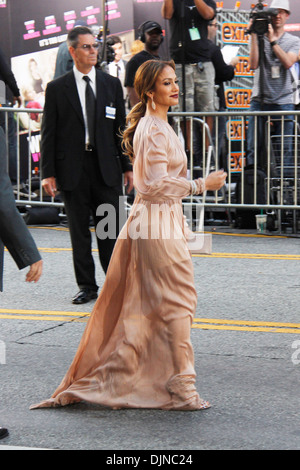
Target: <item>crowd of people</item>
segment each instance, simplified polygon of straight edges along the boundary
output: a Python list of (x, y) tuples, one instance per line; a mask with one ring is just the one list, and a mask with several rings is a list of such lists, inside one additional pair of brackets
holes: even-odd
[[(97, 299), (73, 361), (63, 380), (51, 397), (31, 408), (62, 406), (84, 400), (115, 408), (153, 408), (181, 410), (202, 410), (210, 407), (209, 402), (199, 397), (195, 384), (196, 379), (190, 329), (197, 302), (192, 263), (188, 247), (189, 230), (184, 221), (181, 202), (184, 197), (221, 189), (228, 175), (223, 170), (211, 172), (206, 178), (187, 179), (188, 156), (191, 145), (189, 123), (182, 121), (185, 148), (168, 121), (168, 111), (217, 111), (225, 109), (223, 82), (233, 79), (236, 60), (227, 65), (214, 41), (216, 28), (216, 2), (212, 0), (185, 0), (183, 16), (181, 0), (163, 0), (162, 17), (170, 21), (170, 60), (161, 60), (159, 48), (164, 38), (161, 26), (155, 21), (146, 21), (140, 26), (138, 38), (143, 47), (126, 64), (122, 58), (122, 42), (118, 36), (110, 37), (115, 59), (103, 70), (97, 67), (99, 43), (90, 29), (84, 24), (77, 24), (68, 34), (67, 43), (61, 46), (57, 59), (56, 78), (47, 84), (41, 129), (42, 185), (48, 195), (54, 197), (59, 189), (65, 206), (71, 239), (75, 276), (79, 291), (72, 299), (73, 304), (83, 304)], [(294, 105), (290, 69), (299, 59), (300, 39), (285, 32), (284, 27), (290, 13), (288, 0), (273, 0), (271, 7), (279, 9), (263, 38), (265, 54), (263, 64), (259, 61), (256, 31), (251, 33), (250, 66), (256, 71), (251, 104), (251, 110), (292, 110)], [(33, 241), (29, 238), (31, 257), (22, 245), (29, 234), (12, 245), (16, 229), (8, 227), (8, 219), (18, 219), (18, 225), (24, 230), (15, 209), (4, 164), (6, 157), (3, 131), (0, 135), (0, 168), (6, 183), (0, 186), (0, 229), (6, 228), (9, 234), (0, 232), (0, 238), (12, 254), (26, 254), (26, 262), (17, 257), (19, 268), (31, 265), (27, 281), (37, 281), (41, 275), (42, 263)], [(105, 223), (106, 214), (98, 209), (107, 205), (114, 208), (115, 232), (113, 237), (97, 237), (100, 262), (106, 277), (99, 296), (91, 247), (90, 218), (91, 214), (95, 225)], [(130, 194), (134, 185), (136, 196), (129, 217), (123, 227), (119, 227), (119, 201), (123, 194), (123, 185)], [(259, 88), (259, 74), (263, 74), (265, 85), (263, 91)], [(143, 236), (132, 236), (133, 227), (138, 227)], [(248, 141), (250, 160), (254, 141), (249, 137)], [(13, 86), (14, 98), (19, 99), (19, 89)], [(212, 133), (214, 124), (212, 118), (208, 123)], [(254, 131), (250, 120), (249, 134)], [(9, 218), (4, 212), (10, 206)], [(0, 431), (0, 438), (8, 434)]]
[[(218, 25), (217, 21), (216, 2), (212, 0), (185, 0), (183, 13), (181, 9), (183, 4), (180, 0), (165, 0), (162, 5), (161, 16), (169, 21), (168, 51), (161, 57), (161, 45), (164, 39), (164, 33), (160, 24), (155, 21), (147, 20), (138, 27), (137, 39), (124, 60), (123, 38), (113, 35), (108, 37), (108, 42), (113, 50), (114, 58), (110, 57), (103, 70), (120, 79), (122, 85), (126, 115), (137, 102), (137, 97), (134, 87), (134, 79), (137, 68), (145, 61), (151, 59), (170, 58), (174, 60), (181, 91), (178, 105), (173, 107), (171, 111), (202, 112), (226, 111), (223, 84), (232, 80), (235, 75), (235, 67), (239, 61), (239, 56), (233, 57), (230, 63), (225, 63), (221, 50), (216, 45), (215, 41)], [(293, 110), (295, 105), (299, 105), (299, 93), (297, 85), (299, 81), (299, 38), (286, 32), (285, 26), (290, 14), (289, 0), (274, 0), (270, 6), (279, 10), (279, 15), (273, 17), (263, 41), (264, 50), (262, 63), (258, 64), (258, 36), (254, 29), (250, 36), (250, 68), (256, 70), (252, 93), (250, 111)], [(74, 63), (69, 51), (67, 41), (58, 48), (54, 79), (72, 69)], [(213, 116), (205, 117), (214, 142), (218, 136), (218, 150), (220, 159), (225, 133), (225, 117), (219, 117), (217, 127)], [(254, 165), (254, 117), (250, 115), (247, 136), (247, 166)], [(262, 118), (257, 126), (258, 132), (257, 159), (260, 167), (264, 167), (263, 133), (264, 123)], [(194, 165), (202, 166), (201, 130), (195, 130), (194, 135)], [(183, 119), (181, 125), (188, 160), (191, 144), (190, 121)], [(293, 115), (285, 117), (284, 135), (292, 135)], [(291, 139), (285, 139), (285, 149), (287, 164), (292, 161)], [(74, 26), (88, 26), (83, 20), (78, 20)], [(274, 134), (278, 129), (280, 123), (274, 119)], [(220, 166), (227, 165), (226, 157), (220, 161)], [(252, 19), (247, 27), (249, 31), (252, 26)], [(270, 46), (274, 41), (278, 43), (274, 46)], [(279, 101), (276, 94), (279, 89)], [(298, 94), (295, 98), (295, 87)], [(30, 103), (38, 101), (30, 99)]]

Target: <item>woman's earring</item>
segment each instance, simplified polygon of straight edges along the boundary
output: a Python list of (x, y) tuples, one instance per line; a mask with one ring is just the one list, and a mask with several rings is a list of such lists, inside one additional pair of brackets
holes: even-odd
[(153, 110), (156, 110), (156, 105), (153, 99), (153, 96), (151, 96), (151, 101), (152, 99), (151, 105)]

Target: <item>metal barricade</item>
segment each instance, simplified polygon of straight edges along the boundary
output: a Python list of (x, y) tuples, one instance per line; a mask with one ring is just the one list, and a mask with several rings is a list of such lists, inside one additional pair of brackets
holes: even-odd
[[(180, 128), (180, 121), (187, 120), (191, 121), (190, 131), (189, 178), (193, 179), (205, 175), (207, 170), (224, 168), (228, 173), (226, 186), (220, 191), (206, 194), (205, 198), (192, 196), (183, 200), (183, 206), (198, 212), (197, 228), (204, 210), (212, 214), (222, 211), (226, 213), (226, 223), (231, 224), (236, 221), (238, 210), (250, 210), (265, 214), (270, 218), (276, 219), (275, 229), (276, 233), (288, 230), (293, 233), (299, 233), (300, 227), (300, 169), (299, 111), (271, 112), (227, 111), (212, 113), (168, 113), (174, 128), (184, 143), (184, 137)], [(6, 133), (7, 154), (10, 155), (10, 149), (12, 134), (9, 129), (10, 117), (14, 117), (14, 131), (16, 159), (16, 184), (14, 188), (17, 205), (21, 208), (25, 206), (37, 206), (58, 207), (62, 215), (64, 207), (62, 201), (48, 197), (43, 192), (40, 175), (40, 125), (43, 110), (39, 109), (14, 108), (0, 107), (0, 113), (4, 113), (4, 126)], [(247, 199), (245, 178), (247, 171), (246, 159), (247, 147), (247, 121), (250, 115), (254, 116), (254, 140), (255, 144), (253, 170), (253, 196), (251, 200)], [(264, 181), (265, 201), (260, 203), (258, 189), (261, 156), (258, 150), (258, 126), (261, 118), (265, 118), (265, 130)], [(292, 143), (292, 175), (287, 176), (285, 172), (285, 141), (288, 137)], [(284, 119), (292, 113), (294, 121), (294, 135), (284, 136)], [(272, 132), (274, 119), (281, 120), (282, 131), (276, 135)], [(214, 130), (211, 132), (206, 121), (208, 116), (214, 116)], [(218, 131), (225, 119), (226, 127), (220, 138)], [(28, 195), (22, 195), (21, 184), (25, 184), (28, 191)], [(11, 174), (11, 156), (8, 160), (8, 170)], [(194, 139), (200, 135), (200, 141)], [(219, 140), (225, 137), (225, 143)]]
[[(300, 172), (299, 168), (300, 160), (299, 154), (300, 150), (299, 111), (272, 111), (256, 112), (244, 111), (239, 113), (235, 111), (222, 113), (169, 113), (174, 119), (196, 121), (201, 117), (203, 124), (202, 132), (205, 142), (207, 131), (203, 129), (207, 125), (205, 120), (209, 116), (213, 116), (215, 129), (212, 139), (214, 144), (213, 152), (214, 156), (214, 162), (212, 169), (224, 168), (228, 173), (225, 194), (218, 193), (202, 202), (201, 198), (196, 202), (194, 197), (184, 201), (184, 205), (200, 204), (207, 210), (217, 211), (221, 209), (227, 212), (227, 224), (237, 223), (237, 215), (240, 210), (247, 211), (258, 214), (265, 214), (267, 218), (266, 230), (278, 233), (289, 231), (293, 233), (300, 233), (300, 202), (299, 198)], [(249, 116), (254, 116), (254, 161), (252, 165), (252, 193), (250, 200), (246, 188), (246, 181), (249, 170), (246, 159), (247, 149), (247, 125)], [(218, 126), (219, 120), (226, 118), (226, 164), (220, 160)], [(285, 170), (285, 146), (283, 142), (290, 138), (294, 163), (292, 169), (293, 175), (288, 179)], [(230, 130), (233, 122), (238, 122), (242, 130), (240, 133), (239, 152), (235, 152), (233, 148), (235, 142)], [(284, 135), (283, 126), (284, 120), (292, 114), (294, 118), (294, 133), (290, 136)], [(259, 151), (259, 128), (262, 117), (266, 122), (266, 126), (264, 138), (264, 149)], [(280, 119), (282, 128), (280, 136), (275, 136), (271, 130), (275, 119)], [(233, 161), (236, 153), (240, 154), (238, 168), (234, 168)], [(260, 177), (263, 172), (263, 199), (260, 193)], [(274, 168), (276, 164), (279, 172), (275, 182), (274, 177)], [(280, 137), (280, 144), (274, 149), (274, 141)], [(205, 167), (205, 144), (204, 142), (202, 152)], [(280, 187), (280, 196), (275, 197), (275, 191)], [(205, 171), (201, 171), (197, 176), (205, 176)], [(284, 192), (284, 188), (288, 188), (289, 197), (285, 197), (288, 191)], [(194, 159), (191, 155), (191, 165), (193, 166)], [(192, 133), (194, 127), (192, 123), (190, 127)], [(191, 144), (191, 153), (194, 150)], [(192, 136), (189, 141), (193, 141)]]
[(43, 110), (34, 108), (30, 109), (22, 108), (0, 107), (0, 117), (5, 133), (7, 156), (7, 170), (11, 178), (16, 200), (17, 206), (49, 206), (63, 208), (63, 202), (55, 202), (54, 198), (47, 198), (43, 192), (40, 174), (40, 129)]

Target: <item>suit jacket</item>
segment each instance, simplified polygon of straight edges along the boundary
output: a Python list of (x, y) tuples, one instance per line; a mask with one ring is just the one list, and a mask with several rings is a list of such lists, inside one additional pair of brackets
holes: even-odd
[[(70, 191), (76, 188), (80, 179), (85, 153), (85, 134), (84, 119), (73, 70), (63, 76), (49, 83), (47, 87), (42, 125), (41, 149), (42, 165), (42, 178), (56, 177), (59, 188), (66, 191)], [(101, 173), (107, 185), (111, 187), (120, 185), (123, 172), (133, 170), (129, 160), (122, 152), (120, 130), (125, 126), (125, 112), (122, 87), (119, 79), (113, 77), (102, 71), (96, 69), (96, 89), (97, 93), (96, 116), (96, 141), (97, 155)], [(115, 119), (108, 118), (108, 107), (115, 108)]]
[(3, 262), (4, 244), (14, 259), (19, 269), (24, 268), (40, 260), (41, 258), (34, 241), (22, 217), (16, 207), (14, 194), (9, 177), (6, 170), (6, 146), (4, 133), (2, 128), (0, 128), (0, 292), (3, 288)]

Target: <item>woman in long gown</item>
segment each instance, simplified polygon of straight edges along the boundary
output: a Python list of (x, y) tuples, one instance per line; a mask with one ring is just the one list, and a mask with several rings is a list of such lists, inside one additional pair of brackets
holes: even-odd
[(141, 101), (129, 113), (123, 138), (124, 148), (133, 161), (134, 182), (137, 195), (129, 217), (117, 240), (103, 287), (88, 322), (74, 359), (66, 375), (51, 398), (31, 407), (36, 408), (62, 406), (81, 401), (91, 402), (114, 408), (155, 408), (169, 410), (197, 410), (209, 408), (210, 404), (200, 398), (196, 390), (193, 350), (190, 339), (190, 330), (196, 306), (196, 294), (193, 275), (193, 267), (185, 236), (185, 226), (182, 208), (182, 198), (208, 190), (217, 190), (225, 183), (226, 173), (220, 171), (211, 173), (207, 178), (190, 181), (186, 179), (187, 163), (182, 144), (167, 121), (168, 108), (177, 103), (179, 91), (175, 74), (174, 63), (151, 60), (141, 65), (136, 75), (135, 86)]

